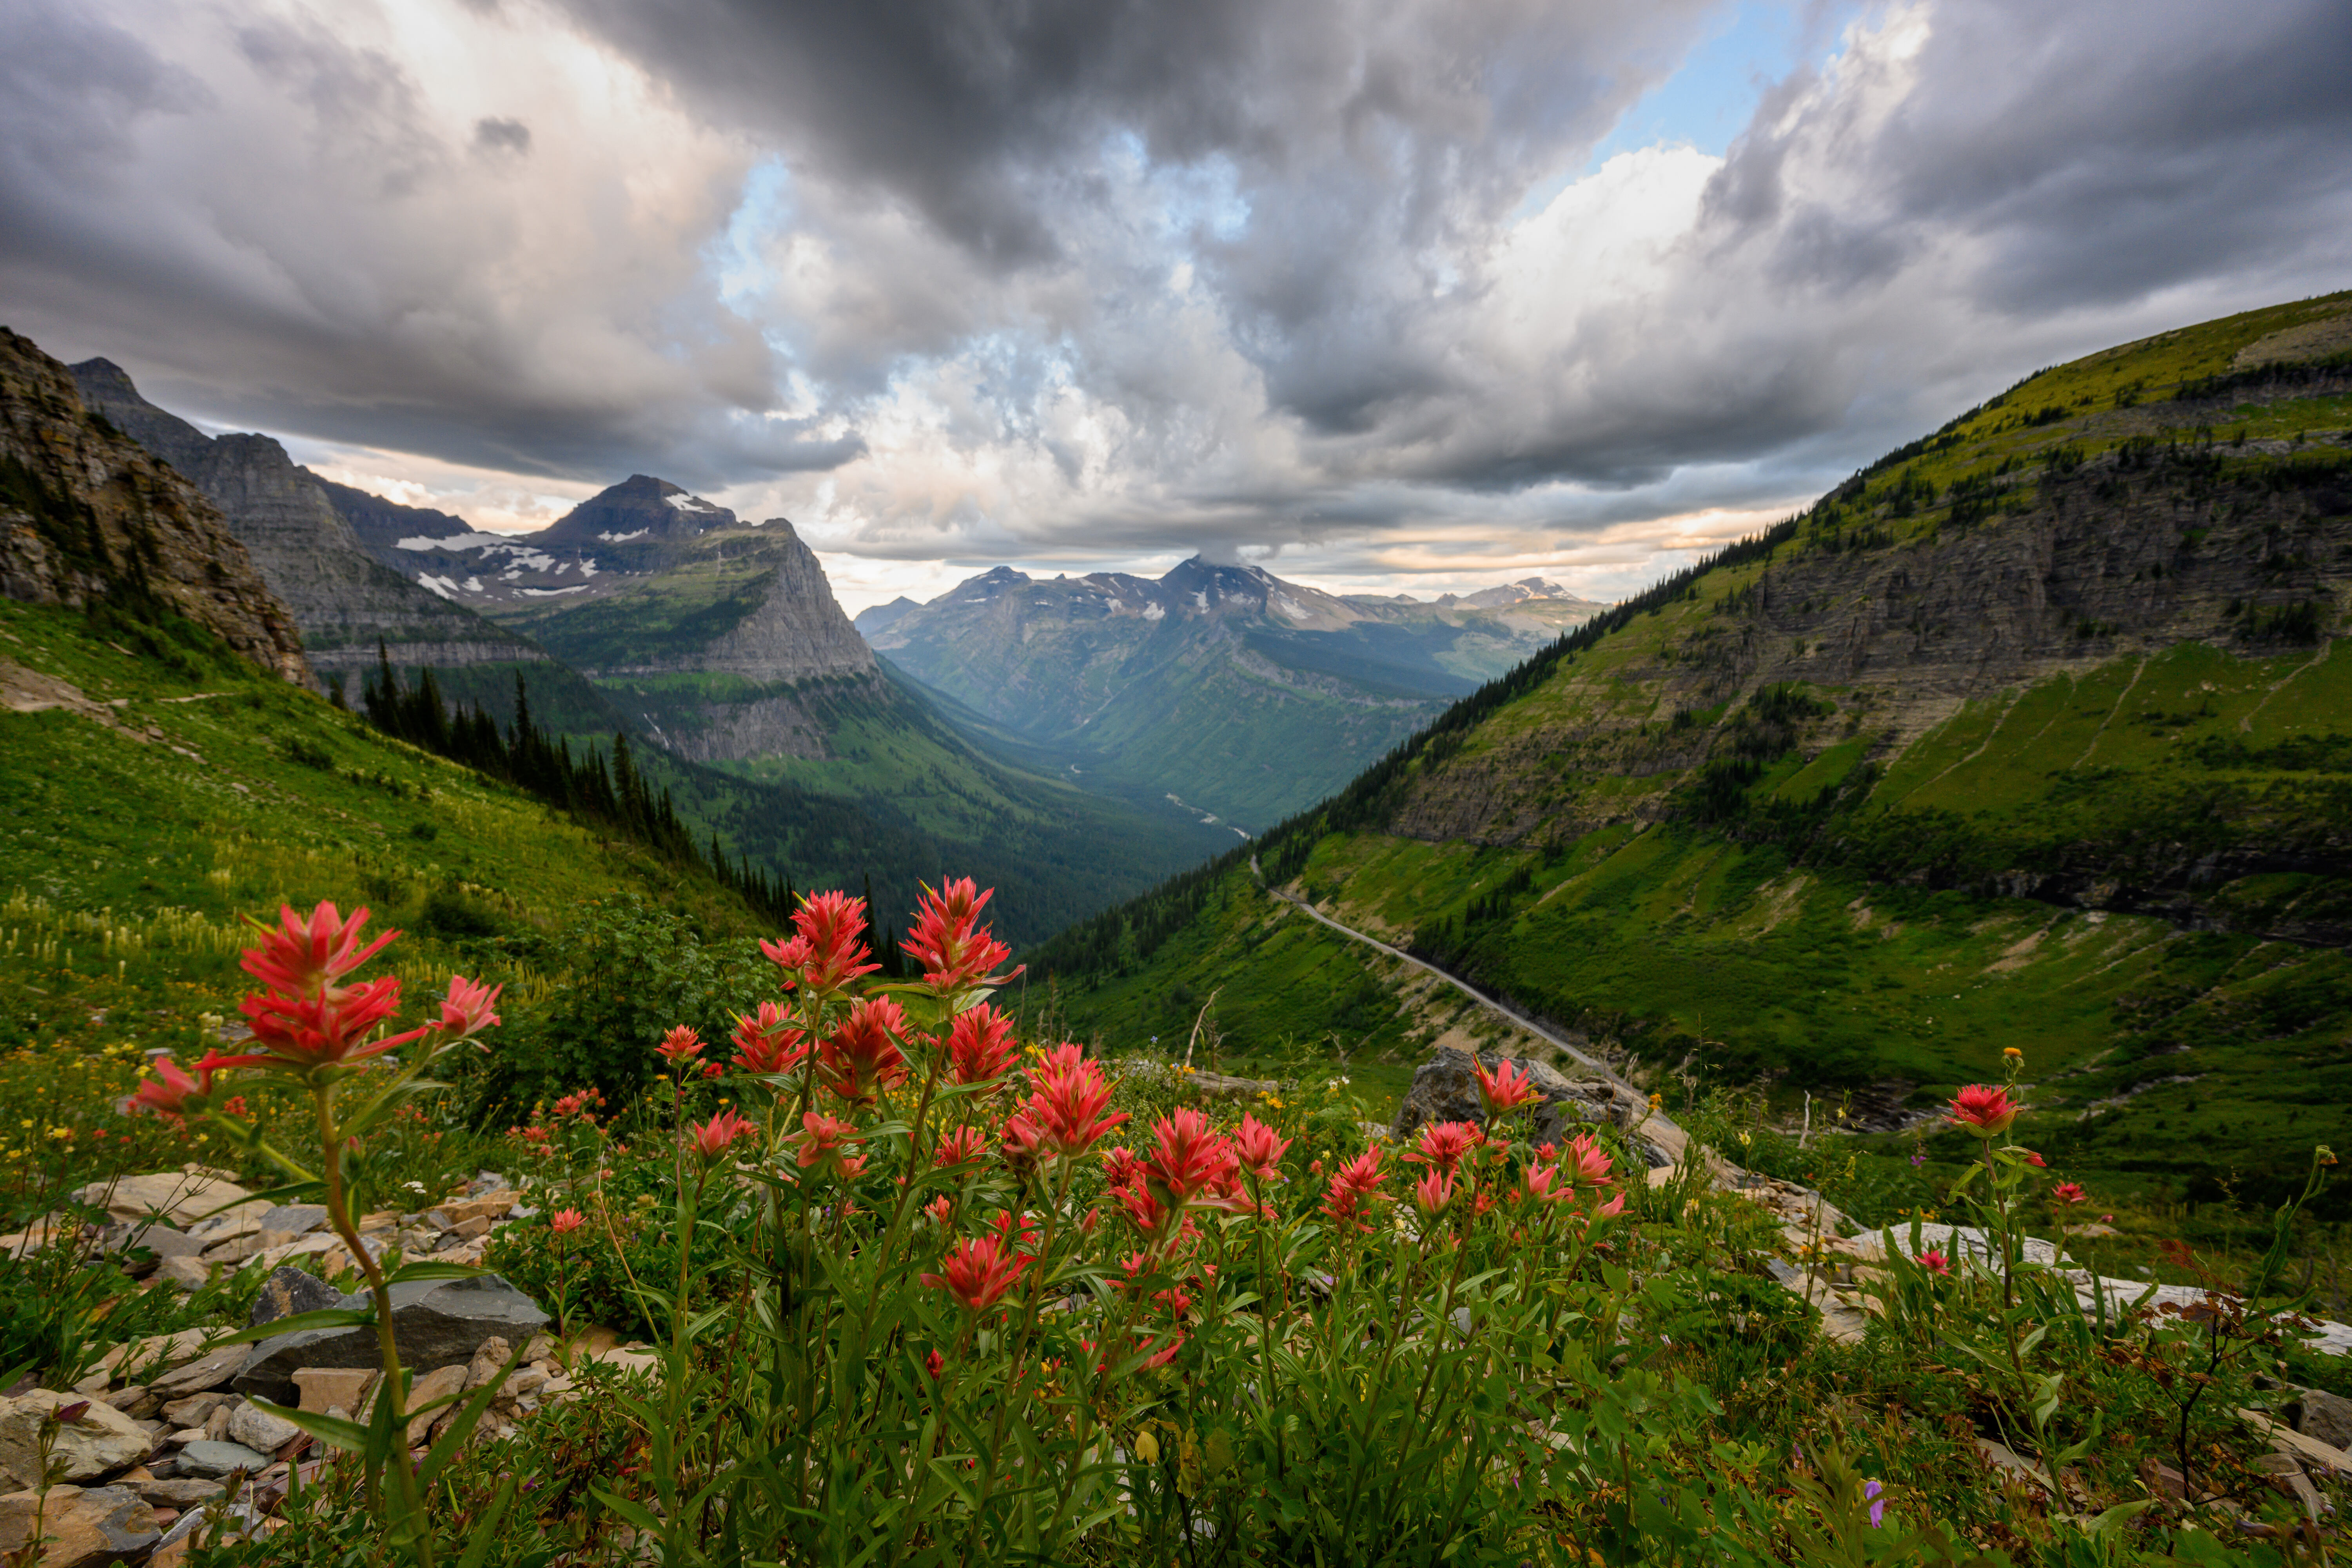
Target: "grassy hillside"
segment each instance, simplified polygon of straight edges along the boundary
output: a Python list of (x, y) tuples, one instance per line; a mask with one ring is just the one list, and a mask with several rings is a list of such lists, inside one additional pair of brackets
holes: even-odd
[[(1995, 1070), (2004, 1047), (2025, 1051), (2042, 1106), (2076, 1114), (2053, 1139), (2077, 1165), (2179, 1196), (2263, 1192), (2284, 1182), (2314, 1143), (2352, 1136), (2352, 649), (2340, 635), (2352, 573), (2352, 452), (2345, 439), (2352, 371), (2342, 360), (2262, 364), (2263, 340), (2352, 306), (2339, 295), (2186, 329), (2042, 374), (1843, 484), (1806, 514), (1635, 601), (1485, 690), (1260, 847), (1266, 871), (1348, 922), (1414, 949), (1672, 1079), (1811, 1089), (1883, 1117)], [(1074, 932), (1039, 956), (1079, 1026), (1122, 1038), (1186, 1026), (1213, 990), (1223, 1037), (1244, 1050), (1316, 1041), (1406, 1061), (1460, 1016), (1457, 1005), (1263, 897), (1240, 862)]]

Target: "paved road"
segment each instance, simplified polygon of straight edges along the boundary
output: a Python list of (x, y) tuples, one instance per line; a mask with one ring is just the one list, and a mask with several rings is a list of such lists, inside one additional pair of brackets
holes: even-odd
[(1610, 1067), (1496, 999), (1483, 993), (1444, 971), (1409, 953), (1330, 919), (1307, 902), (1266, 883), (1255, 854), (1249, 861), (1254, 875), (1266, 892), (1293, 905), (1315, 920), (1354, 940), (1431, 973), (1518, 1026), (1553, 1045), (1578, 1062), (1617, 1081), (1623, 1081)]

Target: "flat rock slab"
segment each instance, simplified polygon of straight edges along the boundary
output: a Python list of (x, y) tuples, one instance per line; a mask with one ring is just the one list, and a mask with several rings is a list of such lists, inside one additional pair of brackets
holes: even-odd
[(271, 1462), (268, 1457), (236, 1442), (200, 1438), (186, 1445), (179, 1453), (179, 1468), (185, 1475), (206, 1478), (220, 1478), (240, 1469), (250, 1475), (257, 1473)]
[(246, 1347), (234, 1345), (216, 1350), (194, 1362), (151, 1380), (150, 1391), (167, 1403), (224, 1386), (236, 1374), (247, 1353)]
[[(419, 1373), (470, 1361), (484, 1342), (496, 1336), (519, 1343), (551, 1321), (530, 1299), (496, 1275), (450, 1281), (421, 1280), (391, 1288), (396, 1345), (404, 1366)], [(299, 1402), (293, 1373), (313, 1367), (374, 1367), (381, 1364), (378, 1342), (373, 1326), (297, 1331), (255, 1344), (233, 1380), (236, 1390), (291, 1406)]]
[(131, 1221), (159, 1213), (182, 1227), (223, 1207), (248, 1200), (251, 1194), (235, 1183), (206, 1173), (165, 1173), (125, 1177), (111, 1184), (95, 1183), (77, 1190), (73, 1194), (77, 1201), (104, 1207), (113, 1219)]
[(43, 1568), (90, 1568), (141, 1554), (153, 1546), (162, 1534), (152, 1507), (128, 1486), (83, 1489), (68, 1484), (50, 1489), (45, 1500), (34, 1490), (22, 1490), (0, 1497), (0, 1551), (12, 1552), (29, 1544), (37, 1517), (45, 1535), (56, 1538), (38, 1555)]

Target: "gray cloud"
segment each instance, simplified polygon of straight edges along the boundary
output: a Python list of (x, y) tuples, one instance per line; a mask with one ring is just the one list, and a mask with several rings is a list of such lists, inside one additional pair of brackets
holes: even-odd
[[(1306, 546), (1363, 562), (1421, 532), (1490, 525), (1516, 541), (1587, 537), (1643, 518), (1801, 495), (2040, 363), (2186, 320), (2352, 282), (2352, 13), (2328, 0), (2209, 5), (1933, 0), (1874, 11), (1766, 93), (1726, 157), (1656, 149), (1588, 170), (1591, 148), (1709, 25), (1703, 0), (1632, 7), (1600, 0), (879, 0), (856, 6), (751, 0), (556, 0), (554, 12), (457, 0), (436, 14), (457, 53), (347, 6), (331, 29), (299, 1), (211, 12), (155, 0), (19, 0), (0, 17), (0, 311), (68, 353), (107, 353), (198, 416), (520, 475), (599, 480), (639, 468), (816, 521), (834, 543), (902, 560)], [(581, 68), (512, 69), (541, 55)]]

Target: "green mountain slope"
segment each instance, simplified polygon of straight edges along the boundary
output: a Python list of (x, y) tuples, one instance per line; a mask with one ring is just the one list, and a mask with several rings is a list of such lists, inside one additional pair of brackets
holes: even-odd
[(979, 575), (925, 605), (887, 605), (860, 618), (870, 640), (887, 660), (948, 700), (947, 711), (988, 737), (1010, 739), (1051, 769), (1129, 798), (1181, 800), (1205, 817), (1255, 832), (1338, 787), (1362, 766), (1462, 696), (1601, 608), (1538, 580), (1439, 602), (1324, 594), (1249, 566), (1217, 565), (1196, 557), (1155, 581), (1117, 573), (1043, 581), (1003, 566)]
[[(2310, 1146), (2352, 1131), (2352, 648), (2342, 635), (2352, 569), (2352, 363), (2310, 353), (2352, 310), (2337, 295), (2188, 328), (2041, 374), (1843, 484), (1805, 514), (1616, 610), (1472, 699), (1259, 847), (1265, 870), (1348, 923), (1413, 948), (1654, 1070), (1843, 1093), (1885, 1113), (1996, 1071), (2004, 1047), (2026, 1052), (2040, 1104), (2080, 1117), (2062, 1139), (2070, 1160), (2209, 1194), (2281, 1182)], [(1333, 1034), (1407, 1056), (1451, 1019), (1452, 1004), (1367, 974), (1359, 950), (1262, 898), (1239, 858), (1065, 936), (1037, 954), (1074, 1020), (1108, 1033), (1163, 1033), (1217, 985), (1222, 1028), (1238, 1050)], [(1328, 954), (1329, 984), (1302, 984), (1309, 952)]]

